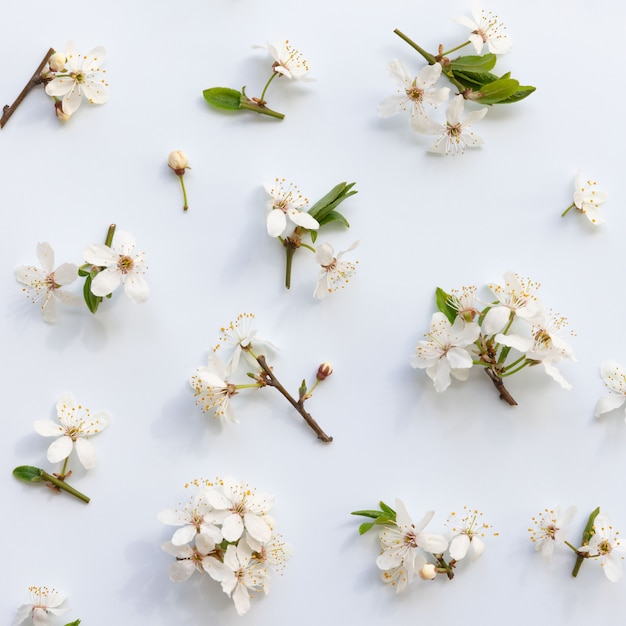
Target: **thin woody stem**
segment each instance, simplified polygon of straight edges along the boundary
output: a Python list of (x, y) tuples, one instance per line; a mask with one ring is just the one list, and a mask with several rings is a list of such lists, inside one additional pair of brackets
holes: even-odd
[(304, 419), (310, 427), (317, 435), (320, 440), (327, 443), (332, 442), (333, 438), (325, 433), (314, 419), (304, 408), (304, 399), (299, 401), (295, 400), (278, 380), (273, 373), (271, 369), (267, 364), (264, 355), (254, 356), (262, 369), (265, 375), (266, 384), (277, 389), (290, 403)]
[(51, 475), (43, 470), (41, 470), (41, 477), (45, 480), (51, 483), (56, 487), (67, 492), (86, 503), (90, 503), (90, 498), (72, 487), (63, 481)]
[(32, 88), (42, 83), (41, 74), (44, 67), (50, 58), (55, 52), (54, 48), (50, 48), (34, 73), (15, 100), (12, 105), (5, 105), (3, 108), (3, 113), (0, 119), (0, 129), (3, 128), (17, 108), (21, 103)]
[(506, 401), (509, 405), (514, 406), (518, 404), (505, 387), (501, 377), (491, 368), (485, 368), (485, 371), (492, 381), (494, 385), (498, 390), (500, 394), (500, 398)]

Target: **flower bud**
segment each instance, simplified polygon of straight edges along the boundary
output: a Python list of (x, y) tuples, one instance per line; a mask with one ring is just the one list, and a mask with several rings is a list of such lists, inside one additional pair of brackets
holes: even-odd
[(71, 114), (69, 114), (64, 111), (63, 110), (61, 101), (56, 101), (55, 104), (55, 109), (56, 115), (58, 120), (65, 122), (69, 120), (71, 116)]
[(317, 380), (322, 381), (332, 374), (333, 370), (332, 366), (327, 362), (325, 362), (319, 366), (316, 376)]
[(168, 161), (168, 166), (179, 176), (184, 175), (185, 169), (189, 167), (188, 162), (188, 158), (186, 154), (182, 151), (178, 150), (179, 151), (173, 151), (169, 154)]
[(437, 572), (434, 564), (430, 563), (425, 563), (419, 571), (419, 576), (424, 580), (432, 580), (437, 577)]
[(48, 63), (51, 71), (56, 72), (62, 71), (65, 67), (65, 66), (67, 60), (64, 54), (59, 52), (55, 52), (50, 58)]

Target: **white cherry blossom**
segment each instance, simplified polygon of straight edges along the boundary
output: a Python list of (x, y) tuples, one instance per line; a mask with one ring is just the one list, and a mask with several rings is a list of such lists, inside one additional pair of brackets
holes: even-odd
[(224, 422), (237, 422), (230, 404), (230, 398), (237, 393), (236, 385), (229, 382), (230, 371), (217, 354), (213, 353), (209, 356), (207, 366), (199, 366), (191, 377), (190, 383), (196, 397), (196, 403), (206, 413), (212, 412), (214, 417), (219, 417)]
[(573, 200), (574, 206), (583, 214), (588, 218), (590, 222), (596, 225), (603, 223), (605, 221), (600, 212), (599, 205), (606, 201), (607, 197), (606, 193), (596, 190), (597, 181), (583, 180), (579, 172), (575, 180), (575, 190)]
[(322, 243), (317, 247), (315, 258), (317, 263), (321, 266), (320, 275), (314, 293), (314, 297), (322, 300), (326, 295), (345, 287), (356, 271), (356, 265), (358, 261), (354, 263), (341, 260), (344, 254), (353, 250), (358, 246), (359, 242), (357, 241), (350, 246), (347, 250), (338, 252), (336, 257), (332, 245), (328, 243)]
[(536, 516), (531, 517), (533, 526), (528, 529), (531, 535), (530, 538), (535, 545), (535, 550), (540, 551), (545, 561), (549, 563), (552, 561), (555, 545), (563, 543), (565, 540), (567, 532), (567, 527), (571, 522), (576, 512), (576, 508), (571, 506), (561, 513), (561, 507), (557, 506), (549, 509), (547, 508)]
[(600, 399), (597, 403), (595, 409), (595, 417), (599, 417), (603, 414), (622, 407), (626, 401), (626, 369), (616, 362), (611, 360), (607, 360), (601, 364), (601, 375), (604, 382), (611, 392)]
[(180, 546), (188, 543), (201, 534), (211, 539), (215, 544), (222, 540), (221, 530), (212, 522), (211, 514), (212, 508), (202, 493), (194, 493), (188, 505), (178, 509), (164, 509), (157, 516), (158, 520), (167, 525), (180, 527), (175, 532), (171, 540), (172, 546)]
[(273, 68), (275, 72), (290, 79), (302, 79), (310, 70), (308, 63), (301, 53), (292, 46), (288, 40), (272, 43), (267, 42), (267, 49), (274, 60)]
[(213, 558), (213, 554), (215, 547), (215, 542), (211, 537), (203, 533), (195, 535), (195, 542), (193, 546), (187, 544), (179, 545), (172, 542), (166, 542), (161, 545), (161, 548), (170, 555), (175, 557), (176, 561), (170, 565), (169, 575), (172, 582), (183, 582), (189, 579), (195, 571), (208, 571), (209, 563), (209, 559)]
[(77, 402), (72, 394), (64, 394), (59, 399), (56, 406), (59, 423), (48, 420), (37, 420), (34, 425), (36, 432), (45, 437), (58, 437), (48, 448), (47, 457), (51, 463), (56, 463), (68, 458), (75, 447), (80, 463), (87, 469), (93, 469), (96, 464), (96, 451), (89, 439), (105, 429), (110, 419), (108, 413), (102, 411), (92, 414), (90, 410)]
[(47, 322), (54, 322), (57, 318), (56, 300), (58, 300), (66, 304), (75, 305), (80, 304), (81, 300), (78, 296), (62, 290), (63, 287), (72, 283), (78, 278), (78, 269), (76, 265), (71, 263), (64, 263), (54, 269), (54, 251), (48, 242), (37, 243), (36, 254), (42, 267), (28, 266), (20, 266), (15, 271), (16, 280), (25, 286), (24, 290), (34, 303), (40, 300), (43, 319)]
[(619, 536), (619, 531), (614, 530), (610, 520), (605, 514), (598, 514), (594, 521), (594, 533), (588, 544), (577, 549), (588, 554), (590, 558), (598, 558), (606, 576), (611, 582), (617, 582), (623, 577), (622, 562), (626, 551), (626, 547), (621, 540)]
[(448, 550), (451, 558), (457, 561), (461, 560), (470, 552), (472, 558), (477, 559), (483, 552), (485, 547), (483, 539), (491, 526), (482, 520), (483, 513), (475, 509), (470, 509), (464, 507), (463, 514), (460, 516), (453, 512), (448, 520), (447, 524), (452, 526), (451, 530), (454, 534), (450, 542)]
[(265, 191), (271, 196), (266, 203), (266, 224), (268, 234), (272, 237), (279, 237), (284, 234), (290, 223), (311, 230), (316, 230), (320, 227), (318, 221), (304, 210), (308, 205), (308, 199), (302, 195), (297, 186), (292, 183), (285, 187), (286, 180), (277, 178), (272, 184), (264, 184)]
[(486, 44), (490, 53), (497, 54), (503, 54), (509, 52), (512, 46), (511, 41), (506, 32), (506, 28), (503, 23), (499, 22), (498, 17), (490, 11), (485, 11), (477, 0), (474, 0), (471, 9), (473, 19), (463, 16), (456, 17), (455, 21), (469, 28), (471, 32), (469, 39), (475, 49), (477, 54), (481, 54), (485, 44)]
[(92, 104), (101, 104), (109, 101), (108, 84), (105, 77), (106, 70), (100, 69), (100, 65), (105, 61), (107, 54), (105, 49), (101, 46), (96, 47), (86, 54), (82, 54), (77, 51), (73, 42), (69, 42), (65, 54), (69, 68), (67, 72), (59, 72), (52, 81), (47, 84), (45, 90), (48, 95), (62, 99), (62, 109), (65, 114), (71, 116), (80, 106), (84, 98)]
[(46, 626), (57, 622), (53, 619), (68, 612), (70, 608), (62, 606), (66, 600), (66, 596), (59, 593), (54, 589), (50, 589), (46, 587), (37, 587), (33, 586), (29, 588), (31, 599), (30, 603), (22, 605), (18, 608), (18, 619), (15, 623), (15, 626), (21, 624), (30, 618), (35, 626)]

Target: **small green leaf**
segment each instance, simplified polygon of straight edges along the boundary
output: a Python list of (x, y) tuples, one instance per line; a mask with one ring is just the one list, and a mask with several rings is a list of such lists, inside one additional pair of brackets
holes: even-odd
[(209, 104), (217, 108), (228, 110), (239, 110), (242, 93), (233, 89), (221, 87), (215, 87), (203, 90), (203, 97)]
[(78, 619), (73, 622), (67, 624), (64, 626), (80, 626), (78, 625), (82, 622), (80, 621), (82, 620)]
[(357, 194), (356, 190), (351, 189), (356, 183), (349, 184), (342, 182), (337, 185), (322, 198), (309, 208), (308, 213), (320, 222), (343, 201), (352, 195)]
[(482, 104), (496, 104), (511, 97), (519, 88), (519, 83), (517, 80), (509, 78), (502, 78), (490, 83), (482, 86), (478, 94), (472, 98), (475, 101)]
[(459, 71), (488, 72), (495, 66), (497, 58), (495, 54), (490, 53), (481, 56), (477, 55), (471, 55), (458, 57), (450, 62), (450, 67), (454, 72)]
[(452, 325), (457, 317), (457, 312), (454, 308), (449, 305), (449, 300), (452, 297), (439, 287), (438, 286), (436, 289), (436, 302), (438, 310), (443, 313), (447, 318)]
[(102, 298), (94, 295), (91, 290), (91, 286), (93, 278), (99, 272), (93, 271), (85, 278), (85, 283), (83, 289), (83, 294), (85, 302), (89, 310), (94, 314), (95, 314), (102, 299)]
[(386, 513), (395, 520), (396, 516), (396, 512), (382, 501), (381, 500), (379, 504), (381, 508), (381, 510), (385, 513)]
[(465, 87), (474, 89), (481, 86), (498, 80), (501, 77), (489, 72), (473, 72), (468, 71), (464, 72), (454, 72), (455, 78)]
[(18, 466), (12, 472), (15, 477), (20, 480), (27, 482), (41, 482), (42, 480), (41, 476), (42, 470), (39, 468), (32, 466)]
[(368, 522), (364, 523), (359, 526), (359, 534), (362, 535), (364, 534), (371, 529), (374, 525), (374, 523)]
[(332, 211), (326, 215), (323, 219), (319, 220), (320, 226), (333, 222), (337, 221), (344, 225), (345, 227), (349, 227), (349, 223), (344, 216), (340, 213), (336, 211)]
[(87, 264), (81, 265), (78, 269), (78, 275), (81, 277), (85, 277), (89, 275), (93, 267), (93, 265), (88, 263)]
[(380, 515), (382, 511), (372, 510), (359, 510), (361, 511), (356, 511), (351, 513), (351, 515), (356, 515), (368, 517), (373, 519), (377, 519)]
[(313, 244), (316, 241), (318, 234), (317, 230), (309, 230), (312, 242)]
[(514, 103), (524, 99), (536, 90), (536, 87), (532, 86), (520, 86), (511, 96), (505, 99), (500, 101), (500, 103)]
[(594, 525), (596, 517), (600, 514), (600, 507), (597, 507), (590, 515), (586, 526), (583, 532), (582, 541), (582, 545), (588, 545), (589, 542), (594, 533)]

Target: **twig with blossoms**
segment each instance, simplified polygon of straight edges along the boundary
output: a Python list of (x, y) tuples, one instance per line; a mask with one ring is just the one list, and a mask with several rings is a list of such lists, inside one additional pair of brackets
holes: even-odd
[[(356, 270), (356, 264), (341, 260), (342, 256), (356, 247), (358, 242), (354, 243), (349, 249), (335, 254), (334, 249), (329, 243), (321, 243), (317, 249), (312, 245), (316, 242), (319, 230), (326, 225), (336, 222), (348, 228), (350, 224), (336, 208), (347, 198), (358, 192), (353, 188), (356, 183), (340, 183), (334, 187), (323, 197), (307, 209), (309, 201), (293, 183), (286, 184), (285, 179), (276, 178), (272, 184), (266, 183), (264, 187), (269, 196), (266, 202), (266, 227), (269, 236), (278, 239), (284, 247), (286, 256), (285, 283), (286, 288), (290, 289), (293, 257), (298, 249), (303, 248), (315, 253), (315, 258), (321, 269), (314, 296), (320, 299), (346, 285)], [(304, 239), (308, 234), (311, 243), (305, 243)]]
[[(439, 311), (432, 315), (430, 330), (418, 344), (411, 360), (411, 367), (425, 369), (437, 392), (444, 392), (451, 383), (451, 376), (462, 381), (468, 380), (471, 367), (482, 367), (499, 392), (501, 398), (510, 405), (518, 404), (506, 388), (503, 379), (520, 371), (529, 366), (541, 365), (546, 373), (565, 389), (570, 389), (571, 385), (561, 375), (555, 364), (565, 359), (575, 360), (572, 349), (558, 333), (568, 324), (566, 318), (549, 313), (535, 295), (541, 284), (521, 278), (512, 272), (506, 272), (504, 285), (489, 284), (489, 288), (496, 298), (480, 309), (476, 286), (464, 287), (461, 292), (454, 290), (449, 294), (437, 287), (436, 301)], [(511, 350), (516, 350), (520, 355), (511, 354)]]
[(562, 516), (559, 507), (555, 509), (546, 509), (536, 517), (532, 518), (533, 526), (528, 529), (531, 534), (531, 540), (536, 544), (536, 549), (541, 551), (547, 562), (551, 561), (555, 546), (562, 545), (572, 550), (576, 556), (575, 564), (571, 575), (576, 578), (584, 561), (588, 559), (599, 561), (607, 578), (612, 582), (617, 582), (623, 577), (622, 562), (626, 553), (626, 547), (621, 540), (619, 531), (615, 531), (609, 517), (600, 513), (600, 506), (593, 510), (590, 515), (582, 534), (581, 544), (578, 548), (565, 539), (566, 527), (572, 519), (576, 511), (574, 507), (568, 508)]
[[(18, 619), (14, 626), (27, 622), (38, 626), (45, 626), (53, 623), (52, 621), (55, 617), (63, 615), (71, 610), (67, 606), (63, 606), (68, 598), (52, 588), (32, 586), (28, 590), (30, 594), (30, 603), (21, 605), (18, 609)], [(64, 625), (67, 626), (77, 626), (82, 622), (78, 619)]]
[[(332, 441), (332, 437), (326, 434), (313, 417), (305, 410), (305, 402), (310, 399), (318, 385), (332, 373), (332, 368), (327, 362), (320, 365), (316, 374), (315, 381), (309, 389), (304, 378), (299, 388), (297, 398), (291, 395), (276, 376), (273, 369), (267, 362), (265, 355), (260, 352), (261, 347), (271, 348), (272, 344), (257, 337), (251, 326), (254, 314), (241, 314), (226, 327), (222, 329), (223, 336), (209, 357), (207, 366), (198, 367), (190, 379), (190, 383), (196, 397), (196, 404), (200, 406), (205, 413), (212, 413), (214, 417), (219, 417), (225, 422), (236, 422), (231, 404), (231, 398), (244, 390), (253, 389), (274, 388), (289, 402), (316, 434), (321, 441), (328, 443)], [(231, 382), (237, 374), (243, 374), (241, 355), (250, 364), (257, 369), (253, 372), (246, 372), (247, 377), (255, 382), (241, 383)], [(223, 361), (218, 352), (224, 346), (232, 346), (232, 354), (227, 362)]]
[(271, 67), (272, 72), (259, 97), (249, 97), (246, 93), (246, 86), (242, 87), (241, 91), (223, 87), (215, 87), (204, 90), (203, 95), (206, 101), (212, 106), (220, 109), (233, 111), (240, 110), (245, 110), (269, 116), (278, 119), (284, 119), (285, 115), (267, 107), (266, 94), (269, 86), (275, 78), (282, 77), (292, 80), (302, 79), (309, 73), (309, 66), (303, 55), (286, 40), (285, 42), (268, 43), (265, 47), (274, 60)]
[(88, 408), (77, 402), (72, 394), (63, 394), (56, 404), (58, 423), (48, 420), (37, 420), (34, 425), (37, 433), (45, 437), (57, 437), (47, 449), (47, 460), (52, 463), (63, 462), (61, 472), (51, 474), (40, 468), (32, 466), (19, 466), (13, 470), (13, 475), (20, 480), (29, 483), (43, 483), (56, 492), (65, 491), (88, 504), (91, 499), (69, 485), (65, 481), (72, 473), (68, 468), (69, 459), (74, 449), (80, 462), (85, 469), (89, 470), (95, 467), (97, 459), (95, 449), (89, 439), (105, 429), (110, 420), (109, 414), (103, 411), (92, 414)]
[(214, 580), (221, 583), (222, 589), (233, 601), (238, 614), (243, 615), (249, 610), (254, 591), (269, 594), (271, 572), (281, 572), (291, 555), (291, 549), (275, 531), (273, 518), (269, 515), (275, 499), (272, 495), (258, 492), (245, 483), (229, 478), (212, 480), (196, 479), (184, 486), (192, 490), (188, 502), (176, 509), (165, 509), (158, 514), (158, 520), (167, 525), (178, 527), (170, 541), (162, 544), (162, 549), (176, 559), (168, 571), (172, 582), (185, 582), (196, 572), (205, 573)]
[(452, 528), (447, 538), (441, 534), (423, 532), (426, 526), (434, 516), (434, 511), (428, 511), (419, 522), (414, 523), (402, 501), (396, 498), (395, 510), (381, 501), (379, 510), (360, 510), (351, 513), (374, 520), (360, 524), (359, 531), (361, 536), (376, 526), (383, 526), (377, 535), (382, 549), (375, 563), (381, 571), (382, 581), (395, 587), (396, 594), (404, 591), (408, 584), (414, 582), (416, 573), (422, 580), (433, 580), (440, 574), (449, 580), (453, 580), (458, 562), (462, 560), (470, 553), (474, 560), (483, 553), (485, 545), (483, 539), (492, 527), (483, 520), (483, 512), (464, 506), (462, 515), (452, 512), (445, 525)]
[(53, 98), (57, 118), (61, 121), (67, 121), (80, 106), (84, 98), (92, 104), (102, 104), (109, 100), (108, 85), (104, 76), (106, 72), (99, 67), (106, 58), (106, 50), (100, 45), (86, 54), (79, 53), (72, 42), (68, 42), (65, 53), (57, 52), (53, 48), (49, 49), (37, 68), (12, 105), (5, 105), (0, 120), (0, 129), (5, 125), (29, 92), (36, 86), (43, 85), (47, 94)]

